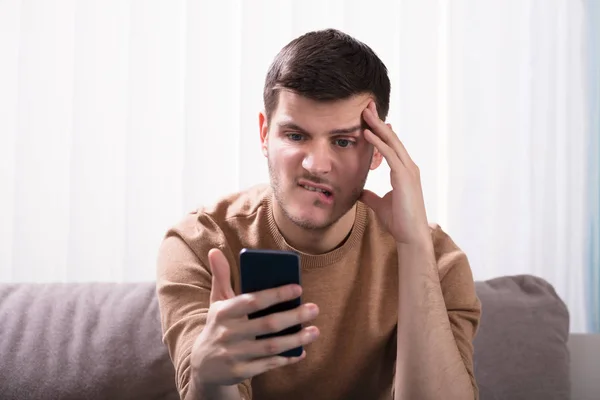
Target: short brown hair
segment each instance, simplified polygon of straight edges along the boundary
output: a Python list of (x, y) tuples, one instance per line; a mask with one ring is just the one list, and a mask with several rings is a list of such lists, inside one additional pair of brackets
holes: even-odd
[(374, 95), (380, 119), (385, 120), (389, 110), (390, 84), (387, 68), (369, 46), (338, 30), (327, 29), (307, 33), (291, 41), (277, 54), (268, 71), (264, 85), (263, 98), (267, 121), (269, 121), (278, 104), (279, 93), (280, 89), (287, 89), (314, 100), (325, 101), (341, 100), (357, 94), (368, 93)]

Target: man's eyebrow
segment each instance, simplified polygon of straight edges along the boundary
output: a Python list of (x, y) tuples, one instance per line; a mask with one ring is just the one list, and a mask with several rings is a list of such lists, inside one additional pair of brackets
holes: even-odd
[(364, 129), (362, 125), (361, 123), (361, 125), (357, 125), (349, 128), (335, 129), (329, 132), (333, 135), (336, 134), (348, 134), (362, 131)]
[[(362, 125), (357, 125), (352, 127), (346, 128), (335, 129), (330, 131), (329, 134), (332, 135), (349, 134), (354, 133), (358, 131), (361, 131), (366, 128)], [(295, 130), (307, 134), (308, 132), (304, 129), (298, 125), (292, 122), (283, 122), (278, 124), (279, 128)]]

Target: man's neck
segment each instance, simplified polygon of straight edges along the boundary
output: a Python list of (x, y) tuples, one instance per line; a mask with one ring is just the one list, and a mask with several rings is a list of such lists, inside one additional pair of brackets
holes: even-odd
[(277, 202), (273, 198), (273, 215), (276, 225), (288, 244), (299, 251), (309, 254), (323, 254), (333, 250), (341, 245), (346, 240), (350, 233), (354, 224), (356, 213), (356, 205), (331, 226), (322, 230), (311, 230), (300, 227), (291, 221), (283, 212)]

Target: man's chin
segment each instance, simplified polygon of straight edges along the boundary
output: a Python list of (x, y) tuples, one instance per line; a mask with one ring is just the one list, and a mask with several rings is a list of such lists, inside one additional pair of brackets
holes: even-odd
[(333, 224), (333, 220), (329, 217), (323, 216), (309, 215), (305, 215), (293, 213), (292, 215), (288, 214), (288, 218), (297, 226), (307, 230), (324, 230), (328, 228)]
[(308, 230), (323, 230), (332, 225), (326, 221), (317, 220), (313, 218), (293, 218), (292, 221), (293, 223), (301, 228)]

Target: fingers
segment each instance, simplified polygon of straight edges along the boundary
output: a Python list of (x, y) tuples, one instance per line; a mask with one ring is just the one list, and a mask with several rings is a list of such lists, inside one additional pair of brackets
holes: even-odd
[(235, 373), (238, 377), (247, 378), (256, 376), (270, 370), (289, 365), (294, 364), (306, 358), (306, 353), (304, 350), (300, 357), (292, 357), (272, 356), (270, 357), (257, 359), (246, 363), (240, 363)]
[(253, 313), (267, 308), (271, 306), (298, 298), (302, 292), (302, 288), (298, 285), (297, 284), (286, 285), (276, 288), (264, 290), (259, 292), (242, 294), (234, 298), (221, 308), (216, 318), (218, 319), (237, 318), (241, 318)]
[(291, 334), (264, 339), (245, 341), (240, 343), (237, 347), (232, 349), (234, 356), (241, 360), (252, 360), (258, 358), (270, 357), (298, 347), (307, 345), (313, 342), (318, 338), (320, 333), (318, 328), (314, 326), (309, 326), (294, 334)]
[(212, 283), (210, 299), (211, 304), (215, 302), (229, 299), (234, 297), (235, 294), (231, 286), (230, 275), (230, 268), (227, 260), (221, 250), (217, 249), (211, 249), (208, 254), (209, 264), (212, 274)]
[(292, 310), (276, 313), (252, 320), (244, 321), (244, 328), (242, 329), (245, 333), (247, 338), (254, 337), (266, 334), (279, 332), (292, 326), (309, 322), (315, 319), (320, 311), (314, 303), (306, 303)]
[[(375, 102), (371, 101), (368, 107), (363, 111), (363, 116), (368, 125), (372, 128), (372, 132), (395, 153), (396, 157), (398, 157), (402, 164), (406, 166), (415, 165), (403, 144), (391, 128), (391, 125), (384, 123), (379, 117), (377, 113)], [(388, 163), (391, 161), (386, 157)]]
[(408, 161), (412, 161), (406, 150), (396, 134), (393, 131), (390, 124), (384, 123), (379, 117), (376, 108), (376, 104), (372, 100), (366, 110), (365, 120), (373, 129), (372, 131), (385, 143), (391, 148), (405, 165)]
[(392, 170), (396, 170), (404, 165), (394, 149), (393, 149), (387, 144), (378, 136), (368, 129), (367, 128), (364, 132), (365, 138), (376, 147), (386, 160), (388, 164)]

